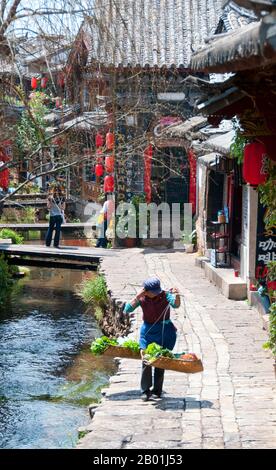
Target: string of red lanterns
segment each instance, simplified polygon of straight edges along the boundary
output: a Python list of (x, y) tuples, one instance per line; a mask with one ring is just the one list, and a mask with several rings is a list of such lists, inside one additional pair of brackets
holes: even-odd
[(115, 160), (113, 155), (109, 156), (106, 156), (105, 161), (105, 169), (107, 173), (112, 173), (114, 172)]
[(95, 171), (96, 177), (100, 177), (107, 173), (104, 178), (103, 189), (105, 193), (114, 192), (115, 180), (113, 175), (115, 164), (115, 157), (113, 154), (105, 156), (104, 165), (103, 164), (104, 154), (103, 150), (110, 152), (114, 150), (115, 144), (115, 135), (110, 131), (104, 136), (102, 132), (97, 132), (95, 139), (96, 151), (96, 162)]

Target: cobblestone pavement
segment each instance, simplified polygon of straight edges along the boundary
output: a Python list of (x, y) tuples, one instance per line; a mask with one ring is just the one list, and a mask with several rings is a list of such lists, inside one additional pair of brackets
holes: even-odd
[[(193, 351), (203, 359), (204, 373), (186, 374), (170, 371), (165, 371), (164, 397), (144, 403), (140, 400), (139, 389), (141, 362), (136, 360), (121, 359), (118, 373), (112, 377), (103, 399), (87, 429), (89, 433), (79, 442), (78, 448), (107, 449), (130, 449), (245, 448), (276, 448), (276, 415), (275, 380), (272, 355), (261, 348), (267, 338), (259, 314), (245, 302), (228, 300), (205, 278), (202, 270), (195, 266), (195, 257), (181, 252), (164, 252), (148, 250), (132, 249), (123, 251), (118, 265), (118, 259), (105, 259), (102, 265), (109, 287), (117, 299), (130, 300), (139, 289), (143, 279), (150, 275), (157, 275), (165, 288), (176, 286), (183, 295), (181, 308), (172, 311), (172, 318), (178, 329), (178, 338), (175, 351)], [(139, 308), (132, 337), (138, 340), (138, 329), (141, 323), (141, 312)]]

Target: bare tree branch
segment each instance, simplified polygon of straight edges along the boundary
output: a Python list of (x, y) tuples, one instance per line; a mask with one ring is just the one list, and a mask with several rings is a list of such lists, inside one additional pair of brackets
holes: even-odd
[(14, 1), (10, 9), (6, 19), (2, 24), (0, 28), (0, 39), (4, 35), (7, 29), (14, 20), (15, 18), (17, 9), (20, 4), (22, 0), (14, 0)]

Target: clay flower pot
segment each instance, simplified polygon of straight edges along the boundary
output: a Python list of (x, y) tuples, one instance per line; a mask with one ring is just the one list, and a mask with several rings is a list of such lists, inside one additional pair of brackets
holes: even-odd
[(124, 241), (124, 246), (127, 248), (132, 248), (136, 246), (136, 240), (137, 242), (136, 238), (125, 238)]

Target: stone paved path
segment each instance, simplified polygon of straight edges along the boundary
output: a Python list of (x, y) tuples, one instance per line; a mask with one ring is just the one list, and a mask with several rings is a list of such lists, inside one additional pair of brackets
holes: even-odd
[[(157, 275), (165, 288), (176, 286), (184, 296), (180, 308), (172, 312), (172, 318), (178, 329), (178, 338), (175, 351), (193, 351), (202, 358), (205, 372), (191, 375), (166, 370), (164, 385), (165, 394), (163, 399), (142, 402), (139, 395), (141, 361), (121, 359), (118, 373), (111, 378), (110, 385), (88, 428), (89, 432), (79, 443), (78, 448), (105, 449), (126, 449), (233, 448), (276, 448), (276, 416), (275, 381), (272, 356), (261, 348), (267, 338), (259, 314), (245, 302), (228, 300), (205, 278), (201, 269), (195, 266), (194, 255), (135, 249), (122, 251), (118, 265), (118, 258), (105, 259), (103, 265), (108, 285), (116, 298), (128, 301), (138, 291), (143, 279), (149, 275)], [(141, 313), (138, 308), (132, 338), (138, 339), (138, 329), (141, 323)]]

